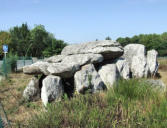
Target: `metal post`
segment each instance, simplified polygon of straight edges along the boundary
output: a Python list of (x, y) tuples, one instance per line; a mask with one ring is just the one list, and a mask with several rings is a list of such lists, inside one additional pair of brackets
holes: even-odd
[(6, 52), (4, 53), (5, 55), (5, 61), (6, 59)]
[(6, 52), (4, 52), (4, 68), (5, 78), (7, 78), (7, 68), (6, 63), (7, 65), (6, 60)]
[(24, 62), (23, 60), (24, 63), (24, 67), (25, 65), (25, 55), (23, 58)]

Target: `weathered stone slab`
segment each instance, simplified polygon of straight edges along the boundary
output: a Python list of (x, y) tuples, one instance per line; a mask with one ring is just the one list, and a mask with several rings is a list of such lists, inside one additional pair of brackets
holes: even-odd
[(60, 100), (64, 92), (61, 78), (57, 76), (54, 76), (50, 75), (48, 76), (44, 79), (42, 83), (43, 83), (43, 85), (41, 91), (41, 97), (43, 104), (44, 102), (45, 107), (49, 101), (50, 102)]
[(123, 53), (123, 49), (122, 47), (118, 42), (109, 40), (106, 40), (102, 41), (98, 41), (85, 43), (79, 44), (69, 45), (67, 46), (63, 49), (61, 54), (64, 55), (81, 54), (93, 53), (96, 54), (102, 54), (105, 60), (106, 59), (114, 59), (122, 55)]
[(155, 75), (158, 71), (158, 62), (157, 58), (158, 56), (158, 52), (155, 50), (151, 50), (147, 52), (147, 63), (149, 70), (149, 72), (151, 76)]
[(124, 79), (129, 79), (130, 77), (130, 68), (126, 60), (121, 58), (116, 61), (117, 68), (119, 72), (121, 77)]
[(77, 71), (74, 76), (74, 79), (76, 90), (78, 93), (85, 93), (85, 91), (89, 89), (92, 93), (94, 93), (98, 91), (102, 90), (106, 87), (105, 86), (101, 78), (100, 77), (100, 76), (95, 69), (93, 65), (94, 64), (89, 64), (84, 66), (83, 66), (80, 71)]
[(28, 100), (31, 101), (35, 99), (36, 99), (40, 98), (40, 94), (39, 81), (36, 77), (33, 77), (30, 81), (29, 83), (25, 89), (23, 93), (23, 97)]
[(103, 66), (99, 69), (99, 71), (98, 72), (103, 82), (104, 82), (108, 89), (111, 88), (113, 87), (111, 86), (113, 86), (115, 82), (117, 82), (118, 79), (120, 75), (119, 74), (116, 64), (107, 64)]

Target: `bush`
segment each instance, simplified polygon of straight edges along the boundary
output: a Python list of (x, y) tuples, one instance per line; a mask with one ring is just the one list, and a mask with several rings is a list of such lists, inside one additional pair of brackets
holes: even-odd
[(8, 60), (9, 59), (3, 59), (3, 62), (1, 67), (0, 68), (0, 75), (7, 77), (7, 76), (11, 71), (11, 66)]
[(159, 93), (159, 91), (154, 89), (150, 86), (145, 84), (140, 80), (122, 80), (116, 85), (111, 89), (106, 92), (102, 92), (98, 94), (94, 94), (78, 95), (74, 96), (74, 98), (70, 99), (65, 98), (63, 101), (56, 103), (49, 104), (47, 107), (47, 111), (43, 112), (42, 111), (39, 115), (35, 115), (29, 122), (28, 126), (32, 128), (45, 128), (60, 127), (64, 128), (69, 127), (77, 128), (81, 127), (88, 128), (94, 128), (101, 127), (105, 128), (114, 127), (121, 127), (119, 128), (130, 127), (136, 128), (138, 127), (142, 128), (149, 127), (160, 127), (165, 128), (167, 123), (167, 101), (166, 97), (164, 93)]
[(14, 54), (9, 53), (9, 55), (7, 59), (7, 64), (8, 62), (11, 66), (11, 70), (12, 72), (16, 72), (17, 68), (17, 64), (18, 56), (16, 55), (12, 55)]

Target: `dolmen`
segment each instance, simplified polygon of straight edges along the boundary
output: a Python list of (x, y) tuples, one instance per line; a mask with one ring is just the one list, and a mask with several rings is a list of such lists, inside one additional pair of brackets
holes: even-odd
[(49, 103), (53, 101), (59, 101), (65, 93), (70, 97), (72, 96), (74, 92), (80, 94), (84, 94), (88, 91), (92, 93), (96, 93), (110, 88), (121, 78), (127, 80), (131, 78), (146, 78), (155, 75), (158, 71), (158, 63), (157, 58), (158, 54), (156, 50), (151, 50), (147, 52), (145, 46), (141, 44), (130, 44), (124, 47), (121, 46), (118, 42), (110, 40), (106, 40), (102, 41), (98, 41), (90, 42), (79, 44), (74, 44), (66, 46), (62, 51), (60, 55), (56, 55), (51, 57), (35, 63), (31, 65), (23, 67), (23, 73), (31, 75), (35, 75), (30, 81), (23, 93), (23, 97), (30, 101), (35, 100), (41, 98), (43, 103), (45, 106)]

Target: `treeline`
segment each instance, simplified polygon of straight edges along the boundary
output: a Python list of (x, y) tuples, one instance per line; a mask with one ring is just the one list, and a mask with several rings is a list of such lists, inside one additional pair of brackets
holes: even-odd
[[(23, 56), (42, 57), (46, 57), (58, 54), (60, 54), (61, 50), (68, 44), (63, 41), (64, 40), (59, 40), (55, 38), (53, 34), (48, 32), (43, 25), (37, 25), (32, 29), (29, 28), (27, 24), (23, 24), (20, 26), (16, 26), (12, 28), (8, 31), (0, 31), (0, 58), (4, 57), (3, 56), (2, 45), (6, 43), (9, 47), (9, 51), (12, 55)], [(121, 38), (121, 37), (116, 40), (122, 44), (124, 46), (131, 43), (136, 43), (145, 45), (147, 50), (154, 49), (158, 51), (160, 56), (167, 56), (167, 32), (166, 32), (162, 34), (142, 34), (137, 36)], [(110, 36), (106, 37), (106, 40), (111, 40)]]
[(126, 45), (132, 43), (142, 44), (145, 45), (147, 50), (155, 49), (156, 50), (159, 52), (159, 56), (167, 56), (167, 32), (166, 32), (162, 34), (142, 34), (137, 36), (133, 36), (132, 38), (127, 37), (125, 38), (121, 38), (121, 37), (116, 40), (121, 43), (121, 45), (125, 46)]
[(12, 55), (23, 56), (42, 57), (46, 57), (54, 55), (59, 54), (63, 48), (67, 45), (63, 40), (57, 40), (54, 36), (53, 34), (48, 32), (43, 25), (37, 25), (32, 29), (29, 28), (27, 24), (23, 24), (20, 26), (16, 26), (12, 28), (8, 31), (0, 31), (0, 56), (2, 59), (3, 55), (2, 46), (3, 44), (7, 44), (9, 47), (9, 53), (14, 54)]

